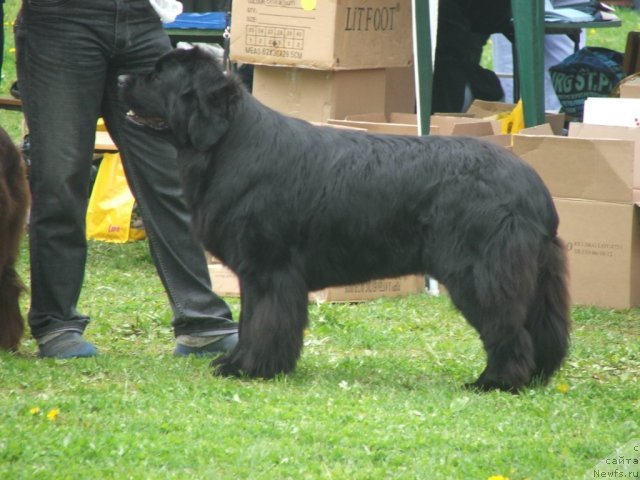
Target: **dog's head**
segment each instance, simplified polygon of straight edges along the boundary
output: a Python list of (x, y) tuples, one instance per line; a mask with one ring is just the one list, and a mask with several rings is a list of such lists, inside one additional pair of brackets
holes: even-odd
[(231, 106), (238, 93), (239, 83), (226, 75), (217, 56), (204, 49), (195, 47), (188, 49), (176, 49), (160, 58), (152, 71), (142, 75), (122, 75), (119, 80), (122, 97), (129, 110), (128, 119), (132, 122), (158, 132), (167, 132), (178, 147), (190, 146), (201, 151), (208, 150), (222, 137), (228, 128)]

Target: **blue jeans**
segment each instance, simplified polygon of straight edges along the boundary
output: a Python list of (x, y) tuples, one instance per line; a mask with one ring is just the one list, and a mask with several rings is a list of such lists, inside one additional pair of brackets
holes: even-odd
[(166, 142), (131, 125), (125, 118), (126, 110), (118, 95), (117, 77), (121, 74), (149, 71), (159, 56), (171, 49), (170, 42), (148, 0), (24, 0), (15, 28), (18, 82), (30, 135), (31, 153), (30, 183), (33, 197), (29, 231), (31, 270), (31, 303), (28, 320), (35, 339), (53, 332), (67, 330), (83, 331), (90, 319), (78, 310), (77, 305), (83, 281), (87, 251), (85, 227), (89, 182), (97, 118), (103, 117), (108, 130), (118, 147), (130, 187), (141, 210), (153, 260), (169, 298), (174, 317), (173, 324), (176, 335), (212, 331), (222, 334), (238, 331), (227, 304), (212, 292), (202, 246), (191, 237), (190, 221), (179, 182), (175, 149)]

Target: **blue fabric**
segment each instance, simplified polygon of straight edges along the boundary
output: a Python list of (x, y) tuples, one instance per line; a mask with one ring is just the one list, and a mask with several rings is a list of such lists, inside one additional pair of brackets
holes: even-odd
[(201, 29), (224, 30), (227, 25), (225, 12), (211, 12), (207, 13), (183, 13), (177, 16), (176, 21), (164, 25), (164, 29)]

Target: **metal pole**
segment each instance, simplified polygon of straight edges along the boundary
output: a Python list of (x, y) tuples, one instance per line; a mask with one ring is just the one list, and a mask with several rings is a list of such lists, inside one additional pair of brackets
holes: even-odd
[(517, 65), (521, 96), (523, 103), (525, 126), (530, 127), (544, 123), (544, 0), (512, 0), (512, 7), (515, 37), (515, 50), (517, 54)]
[(417, 114), (419, 131), (420, 135), (428, 135), (430, 127), (432, 84), (433, 69), (432, 64), (429, 0), (412, 0), (413, 22), (413, 35), (414, 61), (416, 85)]

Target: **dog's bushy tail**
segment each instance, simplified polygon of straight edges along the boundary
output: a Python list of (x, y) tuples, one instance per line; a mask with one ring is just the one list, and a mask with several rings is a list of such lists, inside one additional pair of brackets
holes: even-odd
[(532, 338), (534, 346), (536, 368), (533, 379), (546, 383), (550, 377), (561, 365), (566, 355), (569, 345), (570, 327), (570, 300), (568, 288), (568, 264), (566, 249), (563, 241), (556, 237), (546, 243), (540, 254), (539, 273), (536, 291), (527, 316), (526, 327)]
[(24, 287), (15, 269), (11, 266), (7, 266), (0, 274), (0, 348), (4, 350), (15, 351), (18, 347), (22, 336), (24, 332), (24, 324), (19, 305), (19, 296), (23, 292)]

